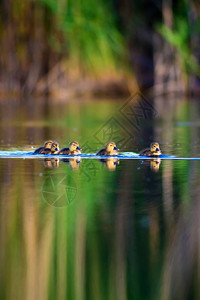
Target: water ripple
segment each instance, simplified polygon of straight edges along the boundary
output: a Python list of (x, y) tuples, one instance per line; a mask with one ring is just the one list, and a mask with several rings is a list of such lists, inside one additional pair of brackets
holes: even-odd
[[(34, 152), (20, 151), (0, 151), (0, 158), (17, 158), (30, 159), (34, 159), (48, 157), (57, 157), (61, 158), (80, 157), (83, 159), (99, 159), (103, 156), (99, 156), (94, 153), (88, 153), (86, 154), (82, 153), (82, 154), (77, 156), (69, 155), (54, 155), (48, 154), (50, 155), (44, 154), (34, 154)], [(132, 152), (121, 152), (118, 156), (112, 156), (120, 159), (143, 159), (141, 160), (147, 159), (151, 159), (153, 158), (143, 156), (139, 156), (139, 154)], [(164, 160), (168, 159), (181, 160), (200, 160), (200, 157), (178, 157), (171, 155), (160, 155), (159, 158)], [(111, 156), (104, 156), (104, 158), (108, 158), (113, 157)]]

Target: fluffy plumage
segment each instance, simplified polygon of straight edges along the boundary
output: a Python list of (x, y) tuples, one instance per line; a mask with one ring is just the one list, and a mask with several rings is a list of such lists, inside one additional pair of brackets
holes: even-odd
[(110, 143), (107, 143), (105, 148), (101, 149), (97, 154), (97, 155), (101, 156), (105, 155), (106, 156), (112, 155), (110, 156), (114, 155), (118, 155), (119, 154), (118, 150), (120, 150), (115, 146), (117, 145), (113, 142), (108, 142)]
[(79, 143), (74, 141), (69, 144), (69, 148), (64, 148), (60, 150), (58, 154), (61, 155), (77, 155), (81, 154), (81, 148), (79, 147)]
[(37, 148), (34, 152), (36, 154), (47, 154), (51, 153), (51, 148), (53, 141), (50, 140), (45, 142), (43, 147), (41, 147)]
[(142, 149), (144, 150), (140, 151), (139, 155), (142, 156), (148, 156), (153, 157), (157, 156), (156, 157), (162, 154), (160, 148), (159, 144), (157, 142), (155, 143), (151, 143), (150, 148)]

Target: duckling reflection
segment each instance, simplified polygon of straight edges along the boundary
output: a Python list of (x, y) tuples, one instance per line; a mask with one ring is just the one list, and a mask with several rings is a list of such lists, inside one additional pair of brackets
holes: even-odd
[(161, 159), (157, 158), (153, 159), (145, 160), (143, 162), (143, 165), (150, 166), (150, 169), (154, 172), (158, 172), (159, 170), (160, 165), (161, 163)]
[(68, 163), (69, 163), (70, 168), (74, 170), (77, 170), (78, 169), (81, 162), (81, 159), (79, 158), (71, 158), (67, 159), (61, 159), (61, 161)]
[(44, 161), (44, 163), (45, 167), (50, 168), (55, 168), (59, 167), (59, 160), (60, 162), (59, 158), (46, 158)]
[(104, 164), (109, 171), (115, 171), (117, 165), (119, 165), (119, 159), (115, 158), (108, 158), (104, 159), (100, 159), (99, 161)]
[(151, 160), (150, 161), (150, 167), (152, 171), (157, 172), (158, 172), (160, 167), (161, 161), (161, 159), (153, 159)]

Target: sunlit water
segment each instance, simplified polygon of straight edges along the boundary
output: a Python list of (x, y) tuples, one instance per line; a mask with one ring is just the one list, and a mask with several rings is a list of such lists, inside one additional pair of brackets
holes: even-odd
[[(146, 156), (141, 156), (137, 153), (131, 152), (122, 152), (117, 155), (111, 156), (105, 156), (107, 155), (100, 156), (95, 153), (82, 153), (79, 155), (63, 155), (43, 154), (35, 154), (34, 151), (26, 152), (28, 151), (15, 151), (9, 150), (11, 151), (0, 151), (0, 157), (3, 158), (14, 158), (31, 159), (46, 158), (51, 159), (58, 158), (56, 159), (69, 158), (74, 158), (95, 159), (100, 159), (104, 158), (106, 159), (110, 158), (127, 159), (150, 159), (150, 157)], [(176, 157), (172, 155), (166, 155), (162, 154), (157, 157), (157, 158), (164, 159), (200, 159), (200, 158), (182, 158)]]
[[(152, 112), (148, 106), (149, 116), (142, 115), (140, 110), (134, 118), (138, 117), (140, 121), (131, 123), (128, 116), (121, 113), (124, 102), (102, 101), (47, 105), (47, 103), (21, 105), (16, 102), (0, 104), (2, 110), (7, 111), (7, 115), (1, 117), (0, 124), (0, 266), (0, 298), (5, 299), (101, 299), (199, 299), (200, 255), (200, 160), (200, 125), (199, 120), (200, 102), (171, 101), (168, 108), (165, 100), (158, 99)], [(79, 157), (67, 157), (32, 155), (33, 150), (48, 139), (58, 140), (60, 147), (67, 146), (70, 141), (78, 140), (85, 154)], [(109, 140), (115, 140), (122, 153), (118, 158), (101, 159), (94, 154)], [(159, 141), (164, 156), (159, 159), (146, 159), (138, 156), (139, 151), (153, 141)]]

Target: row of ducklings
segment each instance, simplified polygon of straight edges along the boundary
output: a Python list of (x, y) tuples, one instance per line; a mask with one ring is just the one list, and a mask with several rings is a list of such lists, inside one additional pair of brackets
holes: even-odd
[(40, 148), (36, 149), (34, 153), (37, 154), (46, 154), (63, 155), (77, 155), (81, 154), (81, 148), (79, 147), (79, 143), (74, 141), (69, 144), (69, 148), (64, 148), (60, 150), (59, 148), (59, 144), (55, 141), (52, 141), (50, 140), (45, 142), (43, 147), (38, 147)]
[[(78, 142), (74, 141), (69, 144), (69, 148), (64, 148), (60, 150), (59, 149), (59, 145), (56, 141), (52, 141), (50, 140), (45, 142), (43, 147), (36, 149), (34, 153), (37, 154), (44, 154), (65, 155), (77, 155), (81, 154), (81, 149)], [(105, 145), (105, 148), (104, 148), (99, 151), (98, 151), (97, 155), (102, 156), (110, 156), (117, 155), (119, 154), (119, 150), (114, 142), (110, 142)], [(153, 157), (157, 156), (157, 157), (162, 154), (158, 143), (151, 143), (150, 147), (142, 150), (139, 154), (141, 156), (148, 156)]]

